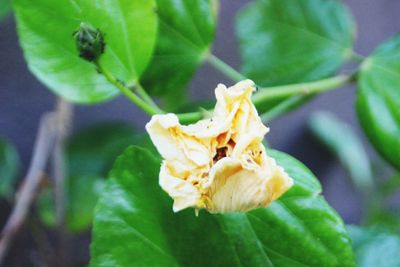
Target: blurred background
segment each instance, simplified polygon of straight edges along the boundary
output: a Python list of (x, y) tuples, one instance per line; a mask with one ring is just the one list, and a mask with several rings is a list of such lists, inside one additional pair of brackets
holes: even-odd
[[(367, 143), (360, 129), (353, 108), (355, 96), (355, 88), (351, 86), (323, 94), (298, 110), (273, 121), (270, 125), (271, 130), (267, 137), (271, 147), (287, 152), (300, 160), (313, 171), (323, 184), (324, 194), (328, 201), (339, 213), (346, 223), (358, 223), (360, 218), (360, 200), (354, 192), (348, 180), (345, 172), (329, 152), (313, 138), (307, 126), (307, 120), (314, 111), (321, 110), (331, 111), (341, 119), (349, 123), (362, 139), (372, 159), (379, 162), (379, 158)], [(32, 76), (28, 70), (19, 46), (13, 17), (9, 16), (0, 25), (0, 135), (11, 141), (16, 146), (22, 160), (21, 179), (25, 173), (30, 160), (40, 117), (45, 112), (54, 109), (56, 97)], [(355, 51), (364, 56), (369, 54), (378, 44), (400, 31), (400, 21), (399, 16), (400, 0), (345, 0), (351, 10), (358, 26)], [(107, 103), (93, 106), (75, 106), (73, 129), (75, 131), (99, 121), (124, 121), (130, 123), (137, 129), (142, 130), (149, 117), (121, 96)], [(215, 55), (237, 69), (241, 65), (233, 28), (236, 12), (249, 1), (241, 0), (233, 1), (221, 0), (218, 27), (213, 49)], [(233, 84), (227, 78), (207, 64), (200, 68), (190, 86), (190, 95), (192, 99), (212, 99), (214, 90), (218, 83)], [(10, 209), (4, 202), (0, 204), (0, 222), (3, 226)], [(17, 239), (10, 254), (27, 246), (23, 236)], [(21, 262), (13, 264), (12, 266), (24, 266)], [(88, 236), (83, 242), (88, 246)], [(79, 255), (80, 247), (74, 248)], [(88, 253), (82, 252), (84, 258)]]

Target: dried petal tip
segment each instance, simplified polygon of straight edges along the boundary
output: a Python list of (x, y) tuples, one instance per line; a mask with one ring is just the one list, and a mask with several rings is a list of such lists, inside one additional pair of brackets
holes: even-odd
[(79, 28), (73, 35), (75, 39), (77, 49), (78, 49), (80, 57), (88, 61), (94, 62), (98, 60), (103, 53), (104, 53), (105, 45), (104, 39), (102, 33), (97, 29), (91, 27), (85, 23), (81, 23)]
[(251, 100), (251, 95), (255, 88), (255, 84), (250, 80), (244, 80), (229, 88), (219, 83), (215, 91), (217, 101), (212, 118), (201, 120), (194, 124), (186, 126), (180, 125), (177, 117), (173, 114), (155, 115), (146, 126), (148, 132), (156, 148), (164, 159), (160, 172), (160, 185), (174, 200), (173, 210), (177, 211), (190, 207), (197, 209), (206, 209), (212, 213), (219, 213), (239, 211), (246, 211), (260, 207), (265, 207), (284, 193), (293, 185), (293, 181), (284, 170), (276, 163), (274, 159), (268, 156), (262, 141), (269, 129), (263, 125)]

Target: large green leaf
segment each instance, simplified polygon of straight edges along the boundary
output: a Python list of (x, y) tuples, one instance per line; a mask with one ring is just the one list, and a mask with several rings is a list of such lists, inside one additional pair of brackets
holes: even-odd
[(13, 196), (14, 192), (14, 187), (16, 180), (17, 176), (17, 172), (19, 165), (19, 158), (16, 150), (13, 145), (12, 145), (4, 139), (0, 138), (0, 196), (11, 200)]
[(396, 167), (400, 169), (400, 76), (400, 34), (382, 45), (369, 57), (363, 62), (359, 75), (357, 102), (357, 109), (359, 119), (367, 136), (379, 153), (389, 162)]
[(310, 119), (310, 127), (314, 134), (337, 156), (341, 163), (348, 172), (356, 189), (363, 193), (370, 193), (374, 184), (371, 167), (367, 154), (361, 142), (349, 125), (341, 121), (332, 114), (324, 112), (319, 112), (314, 114)]
[(400, 236), (384, 228), (378, 226), (370, 228), (365, 228), (354, 226), (347, 226), (352, 240), (356, 258), (357, 266), (360, 267), (393, 267), (400, 266), (400, 259), (399, 255), (400, 249)]
[(172, 201), (161, 189), (158, 184), (158, 176), (160, 159), (143, 149), (132, 146), (119, 157), (112, 171), (106, 187), (101, 196), (96, 209), (91, 250), (91, 266), (273, 266), (327, 266), (354, 266), (350, 242), (346, 231), (340, 218), (319, 194), (321, 190), (319, 182), (306, 167), (288, 155), (278, 152), (271, 153), (294, 179), (295, 184), (290, 191), (268, 208), (259, 209), (248, 213), (232, 213), (220, 215), (213, 215), (202, 211), (197, 218), (192, 210), (187, 210), (174, 214), (172, 210)]
[(84, 103), (93, 103), (107, 100), (116, 95), (118, 91), (110, 84), (96, 70), (94, 65), (78, 57), (78, 52), (72, 35), (78, 28), (82, 21), (100, 30), (105, 35), (106, 48), (101, 60), (103, 67), (108, 69), (119, 79), (130, 85), (139, 79), (150, 59), (155, 41), (157, 25), (157, 18), (154, 11), (155, 5), (154, 0), (118, 0), (114, 1), (108, 0), (97, 1), (93, 0), (62, 0), (58, 1), (48, 0), (15, 0), (14, 4), (18, 26), (20, 42), (30, 69), (43, 83), (56, 93), (72, 101)]
[(355, 28), (352, 18), (346, 7), (338, 0), (304, 0), (300, 1), (286, 0), (259, 0), (251, 3), (239, 12), (236, 25), (236, 33), (239, 41), (243, 64), (242, 69), (245, 75), (260, 85), (267, 86), (303, 82), (311, 81), (325, 77), (331, 74), (341, 66), (352, 54), (352, 50)]
[(171, 107), (175, 107), (186, 95), (184, 89), (198, 67), (203, 61), (209, 49), (214, 37), (215, 27), (216, 21), (215, 0), (157, 0), (157, 12), (159, 20), (159, 29), (157, 42), (154, 55), (150, 64), (142, 78), (143, 85), (151, 93), (157, 95), (164, 96)]

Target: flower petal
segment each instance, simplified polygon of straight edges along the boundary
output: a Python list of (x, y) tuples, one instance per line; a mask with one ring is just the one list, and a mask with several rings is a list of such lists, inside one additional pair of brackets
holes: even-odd
[(206, 144), (200, 142), (195, 136), (189, 135), (182, 130), (182, 127), (179, 123), (177, 116), (173, 114), (165, 114), (161, 115), (154, 115), (150, 121), (146, 126), (146, 129), (149, 134), (152, 141), (163, 158), (167, 160), (175, 160), (179, 161), (183, 164), (187, 164), (189, 168), (195, 165), (199, 166), (208, 164), (210, 157), (210, 151)]
[(201, 120), (194, 124), (186, 126), (180, 125), (177, 116), (173, 114), (154, 115), (146, 128), (155, 146), (164, 159), (160, 172), (160, 185), (174, 200), (173, 210), (177, 211), (193, 206), (196, 210), (204, 208), (213, 213), (240, 211), (246, 211), (260, 207), (264, 207), (283, 194), (293, 183), (292, 179), (276, 164), (275, 160), (267, 156), (262, 141), (265, 135), (269, 130), (262, 122), (251, 100), (251, 95), (255, 88), (254, 82), (245, 80), (229, 88), (221, 84), (215, 90), (217, 101), (212, 118)]
[(209, 197), (211, 200), (211, 206), (207, 207), (210, 212), (217, 213), (240, 211), (244, 212), (253, 209), (267, 206), (274, 200), (283, 194), (293, 183), (292, 179), (285, 173), (281, 167), (277, 166), (275, 162), (272, 158), (266, 159), (267, 164), (254, 170), (250, 170), (243, 168), (241, 163), (238, 159), (228, 158), (224, 158), (217, 162), (210, 171), (210, 186)]
[(163, 190), (167, 192), (170, 197), (174, 199), (173, 211), (176, 212), (189, 207), (195, 207), (199, 201), (200, 197), (200, 194), (196, 187), (186, 180), (173, 176), (169, 170), (165, 161), (164, 161), (161, 167), (160, 172), (159, 183)]

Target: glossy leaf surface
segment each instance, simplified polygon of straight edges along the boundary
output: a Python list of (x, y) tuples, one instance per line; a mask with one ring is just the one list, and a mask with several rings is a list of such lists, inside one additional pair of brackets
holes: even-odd
[(180, 101), (184, 99), (186, 94), (185, 90), (188, 83), (194, 74), (196, 70), (203, 61), (213, 41), (216, 23), (216, 0), (180, 0), (176, 1), (168, 0), (157, 0), (157, 12), (159, 24), (159, 28), (156, 46), (152, 60), (142, 78), (143, 86), (153, 94), (162, 96), (167, 100), (166, 104), (174, 108)]
[(107, 69), (116, 77), (130, 86), (137, 81), (150, 60), (156, 38), (157, 24), (157, 18), (154, 11), (155, 2), (151, 0), (137, 0), (133, 1), (123, 0), (112, 1), (108, 0), (97, 1), (63, 0), (58, 1), (48, 0), (31, 1), (27, 0), (14, 0), (20, 42), (30, 69), (35, 76), (54, 92), (72, 101), (82, 103), (94, 103), (104, 101), (113, 97), (118, 93), (116, 88), (107, 82), (105, 78), (97, 72), (94, 65), (79, 57), (73, 36), (74, 32), (78, 29), (81, 22), (86, 23), (99, 30), (103, 33), (106, 44), (105, 52), (100, 59), (102, 66)]
[(242, 70), (245, 75), (262, 86), (269, 86), (311, 81), (325, 77), (335, 72), (352, 54), (352, 50), (355, 27), (351, 15), (341, 1), (333, 0), (304, 0), (300, 1), (286, 0), (259, 0), (251, 3), (243, 8), (238, 14), (236, 26), (236, 34), (239, 42), (243, 65)]
[(400, 36), (396, 36), (382, 45), (368, 58), (363, 62), (359, 75), (357, 102), (357, 109), (359, 119), (367, 136), (378, 152), (389, 162), (400, 170), (400, 72)]
[(212, 215), (202, 210), (197, 218), (194, 214), (194, 210), (190, 209), (174, 214), (172, 210), (172, 201), (158, 186), (159, 159), (144, 149), (131, 147), (120, 156), (113, 168), (110, 178), (97, 206), (96, 211), (91, 249), (92, 259), (91, 266), (130, 266), (134, 265), (153, 266), (240, 266), (248, 264), (255, 266), (301, 266), (354, 266), (350, 242), (346, 231), (340, 218), (319, 195), (321, 188), (317, 180), (307, 168), (296, 160), (285, 154), (278, 152), (270, 152), (295, 180), (295, 185), (280, 199), (267, 208), (259, 209), (246, 213), (235, 213)]

